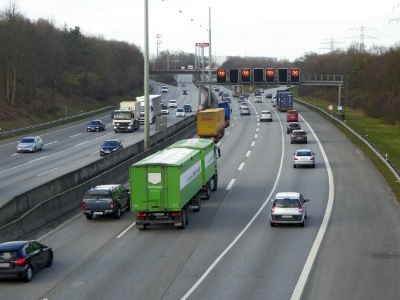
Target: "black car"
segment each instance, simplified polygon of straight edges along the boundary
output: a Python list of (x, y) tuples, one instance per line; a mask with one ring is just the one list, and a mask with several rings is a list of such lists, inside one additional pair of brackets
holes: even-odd
[(192, 106), (188, 104), (185, 104), (184, 107), (183, 106), (185, 112), (192, 112)]
[(188, 91), (187, 90), (183, 90), (182, 93), (184, 95), (188, 95)]
[(89, 132), (94, 131), (98, 132), (99, 131), (104, 131), (105, 129), (105, 123), (103, 121), (99, 120), (93, 120), (87, 124), (87, 131)]
[(218, 95), (221, 96), (224, 94), (221, 90)]
[(287, 127), (287, 134), (292, 133), (293, 130), (300, 130), (301, 128), (300, 124), (296, 122), (292, 122), (288, 124)]
[(100, 152), (100, 156), (105, 156), (114, 153), (119, 150), (123, 149), (122, 141), (114, 139), (112, 140), (107, 140), (101, 145)]
[(296, 143), (303, 143), (307, 144), (307, 132), (304, 130), (292, 130), (291, 137), (291, 144)]
[(96, 186), (87, 191), (83, 199), (82, 204), (83, 213), (89, 221), (95, 216), (101, 215), (101, 216), (110, 214), (114, 216), (115, 219), (120, 219), (122, 211), (130, 211), (130, 191), (120, 184), (108, 184)]
[(22, 279), (27, 282), (31, 281), (33, 273), (44, 267), (51, 267), (53, 260), (53, 251), (50, 247), (34, 240), (28, 241), (13, 241), (0, 244), (0, 278), (13, 278)]

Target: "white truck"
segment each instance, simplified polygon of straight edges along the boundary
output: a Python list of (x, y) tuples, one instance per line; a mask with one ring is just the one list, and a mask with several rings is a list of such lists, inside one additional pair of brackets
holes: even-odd
[(113, 111), (112, 115), (113, 123), (113, 128), (114, 132), (132, 132), (140, 128), (140, 112), (141, 112), (140, 108), (141, 103), (137, 101), (122, 101), (119, 106), (119, 109)]
[[(149, 95), (149, 116), (148, 120), (149, 124), (151, 124), (155, 122), (156, 117), (161, 115), (162, 104), (161, 101), (161, 95)], [(141, 109), (140, 118), (140, 124), (144, 126), (145, 120), (145, 114), (144, 110), (145, 106), (144, 100), (144, 96), (140, 96), (135, 99), (141, 104), (140, 109)]]

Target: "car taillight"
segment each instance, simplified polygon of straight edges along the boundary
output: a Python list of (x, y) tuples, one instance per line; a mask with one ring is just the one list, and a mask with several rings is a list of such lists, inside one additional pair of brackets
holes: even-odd
[(86, 203), (84, 200), (82, 203), (82, 209), (85, 210), (86, 210)]
[(113, 209), (115, 204), (114, 200), (112, 200), (111, 199), (110, 204), (111, 209)]
[(312, 157), (309, 159), (313, 161), (314, 159), (314, 157)]
[(26, 258), (17, 258), (16, 260), (15, 258), (14, 264), (17, 266), (23, 266), (26, 262)]
[(139, 217), (146, 217), (146, 213), (136, 213), (136, 216)]
[(271, 208), (271, 212), (274, 213), (275, 211), (275, 206), (272, 206)]
[(303, 207), (301, 206), (299, 206), (299, 212), (303, 212)]
[(296, 137), (293, 133), (292, 136), (292, 138), (295, 138)]
[(298, 158), (296, 157), (294, 157), (294, 160), (298, 160)]

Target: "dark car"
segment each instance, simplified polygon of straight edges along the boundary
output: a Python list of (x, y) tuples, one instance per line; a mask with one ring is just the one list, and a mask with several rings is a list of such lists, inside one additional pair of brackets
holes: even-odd
[(287, 127), (287, 134), (292, 133), (293, 130), (300, 130), (301, 128), (300, 124), (296, 122), (292, 122), (288, 124)]
[(183, 90), (182, 93), (184, 95), (188, 95), (188, 91), (187, 90)]
[(51, 267), (53, 260), (53, 250), (48, 246), (33, 240), (28, 241), (11, 241), (0, 244), (0, 278), (13, 278), (22, 279), (27, 282), (31, 281), (33, 273), (44, 267)]
[(224, 94), (221, 90), (218, 95), (221, 96)]
[(83, 199), (82, 203), (82, 207), (83, 213), (89, 221), (96, 215), (104, 215), (109, 214), (114, 216), (114, 218), (119, 219), (121, 216), (122, 211), (130, 211), (130, 191), (120, 184), (109, 184), (103, 185), (96, 186), (87, 191)]
[(105, 129), (105, 123), (103, 121), (99, 120), (93, 120), (87, 124), (87, 131), (89, 132), (94, 131), (98, 132), (99, 131), (104, 131)]
[(184, 107), (183, 106), (185, 112), (192, 112), (192, 106), (188, 104), (185, 104)]
[(271, 93), (267, 93), (269, 94), (266, 94), (266, 98), (272, 98), (272, 94)]
[(307, 144), (307, 132), (304, 130), (292, 130), (291, 137), (291, 144), (296, 143), (303, 143)]
[(231, 99), (228, 97), (224, 97), (223, 102), (230, 103), (231, 103)]
[(101, 145), (100, 152), (100, 156), (105, 156), (114, 153), (119, 150), (123, 149), (122, 141), (114, 139), (112, 140), (107, 140)]

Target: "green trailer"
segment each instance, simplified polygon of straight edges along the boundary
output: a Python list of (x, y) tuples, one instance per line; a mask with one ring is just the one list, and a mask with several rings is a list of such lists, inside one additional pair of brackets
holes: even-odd
[(136, 226), (142, 230), (152, 224), (172, 224), (182, 229), (188, 224), (188, 213), (190, 208), (195, 212), (200, 211), (201, 203), (199, 192), (202, 186), (202, 181), (201, 154), (199, 150), (180, 148), (175, 149), (168, 149), (162, 150), (130, 166), (129, 175), (131, 195), (131, 210), (136, 214)]
[(217, 158), (221, 156), (219, 148), (215, 144), (212, 140), (208, 139), (203, 139), (194, 138), (178, 141), (167, 148), (183, 148), (199, 150), (201, 154), (202, 180), (202, 186), (199, 192), (202, 199), (210, 199), (211, 195), (211, 191), (217, 191), (218, 179)]

